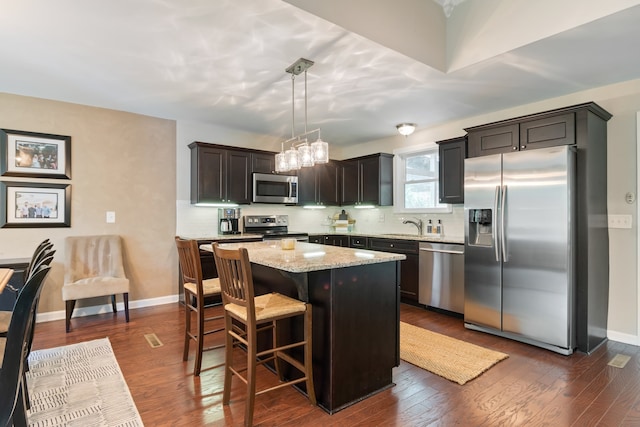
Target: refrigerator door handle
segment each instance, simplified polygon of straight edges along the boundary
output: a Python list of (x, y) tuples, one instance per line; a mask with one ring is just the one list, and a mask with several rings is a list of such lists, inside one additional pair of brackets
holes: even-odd
[[(495, 250), (496, 261), (500, 263), (500, 257), (498, 241), (497, 236), (497, 224), (494, 223), (492, 229), (492, 237)], [(500, 186), (496, 186), (495, 190), (494, 201), (494, 217), (497, 218), (498, 206), (500, 194)]]
[(505, 224), (505, 205), (507, 193), (507, 185), (504, 185), (502, 190), (501, 207), (501, 217), (500, 221), (501, 233), (501, 244), (502, 248), (503, 262), (508, 262), (508, 258), (506, 245)]

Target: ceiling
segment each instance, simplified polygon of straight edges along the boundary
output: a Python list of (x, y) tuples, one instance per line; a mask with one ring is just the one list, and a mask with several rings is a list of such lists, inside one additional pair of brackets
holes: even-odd
[[(363, 7), (363, 0), (314, 2), (327, 6), (314, 9), (313, 0), (245, 0), (83, 0), (0, 0), (0, 58), (0, 92), (71, 102), (173, 119), (209, 123), (285, 139), (292, 134), (292, 100), (291, 75), (284, 70), (301, 56), (316, 62), (308, 71), (308, 129), (321, 127), (323, 139), (339, 145), (355, 144), (396, 135), (395, 125), (401, 122), (416, 122), (418, 129), (622, 81), (640, 78), (640, 55), (636, 54), (640, 35), (640, 1), (619, 0), (615, 10), (591, 8), (597, 16), (587, 13), (559, 14), (554, 0), (458, 0), (450, 18), (445, 17), (441, 7), (431, 0), (395, 0), (392, 5), (407, 6), (393, 17), (386, 0), (366, 0), (366, 5), (379, 4), (380, 9)], [(304, 74), (296, 77), (296, 134), (304, 130)], [(569, 4), (602, 3), (595, 0), (566, 0)], [(533, 3), (540, 7), (536, 11), (520, 9)]]

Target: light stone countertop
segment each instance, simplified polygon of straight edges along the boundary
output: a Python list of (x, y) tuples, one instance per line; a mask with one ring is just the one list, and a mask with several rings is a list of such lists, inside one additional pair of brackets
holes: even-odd
[(203, 235), (180, 235), (180, 237), (184, 239), (199, 240), (224, 241), (236, 240), (243, 239), (261, 239), (264, 237), (260, 234), (249, 233), (231, 234), (219, 234), (215, 234)]
[(464, 237), (459, 237), (443, 236), (435, 234), (424, 234), (424, 235), (397, 233), (382, 233), (378, 234), (372, 233), (348, 232), (344, 233), (335, 232), (319, 233), (314, 232), (309, 234), (310, 236), (321, 235), (339, 235), (354, 236), (374, 238), (401, 239), (399, 240), (410, 240), (426, 242), (460, 244), (464, 244)]
[[(377, 238), (382, 238), (408, 240), (439, 243), (443, 243), (464, 244), (464, 237), (458, 237), (443, 236), (432, 234), (428, 234), (420, 236), (416, 234), (386, 233), (378, 234), (370, 233), (348, 232), (344, 233), (328, 232), (310, 232), (309, 236), (324, 235), (338, 235)], [(187, 235), (179, 236), (186, 239), (220, 241), (231, 241), (241, 239), (262, 239), (262, 235), (258, 234), (244, 233), (239, 234), (221, 235), (217, 234), (193, 236)]]
[[(247, 248), (250, 261), (257, 264), (293, 273), (302, 273), (321, 270), (340, 268), (402, 260), (406, 259), (406, 255), (360, 249), (356, 249), (300, 242), (296, 242), (295, 249), (291, 250), (282, 250), (280, 240), (272, 241), (237, 243), (225, 243), (220, 246), (233, 249), (241, 247)], [(200, 249), (212, 251), (212, 245), (201, 245)]]

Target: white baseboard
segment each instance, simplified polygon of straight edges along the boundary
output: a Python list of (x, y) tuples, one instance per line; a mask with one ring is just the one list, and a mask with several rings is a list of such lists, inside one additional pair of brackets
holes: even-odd
[[(172, 295), (129, 302), (129, 308), (133, 309), (146, 307), (166, 304), (178, 302), (180, 296), (176, 295)], [(104, 305), (76, 308), (74, 311), (73, 317), (81, 317), (104, 313), (111, 313), (112, 311), (111, 304), (105, 304)], [(36, 319), (36, 323), (65, 319), (65, 310), (50, 312), (38, 313)], [(120, 302), (116, 304), (118, 311), (124, 311), (124, 304)]]
[(608, 330), (607, 333), (607, 338), (610, 340), (626, 344), (635, 345), (640, 345), (640, 338), (636, 335), (627, 334)]

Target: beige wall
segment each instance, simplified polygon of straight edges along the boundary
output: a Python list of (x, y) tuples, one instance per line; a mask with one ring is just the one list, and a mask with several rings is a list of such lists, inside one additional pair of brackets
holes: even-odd
[[(125, 270), (131, 281), (130, 299), (135, 307), (137, 301), (177, 294), (177, 264), (173, 240), (175, 233), (176, 168), (175, 153), (176, 128), (175, 121), (98, 108), (0, 93), (0, 128), (71, 136), (72, 167), (70, 180), (64, 180), (71, 184), (71, 228), (56, 228), (0, 229), (0, 258), (30, 257), (37, 244), (45, 238), (52, 240), (57, 251), (39, 305), (39, 313), (59, 312), (64, 309), (60, 288), (63, 280), (64, 238), (70, 235), (105, 234), (120, 234), (124, 239)], [(64, 182), (57, 180), (2, 178), (6, 181)], [(116, 211), (116, 223), (107, 224), (105, 219), (106, 211)], [(103, 305), (107, 299), (95, 299), (90, 305)], [(89, 305), (78, 303), (79, 308)]]

